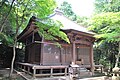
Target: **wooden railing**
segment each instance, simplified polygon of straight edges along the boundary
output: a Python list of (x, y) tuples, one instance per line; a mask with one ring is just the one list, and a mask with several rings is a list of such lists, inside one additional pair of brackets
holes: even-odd
[[(103, 65), (94, 65), (95, 70), (97, 68), (99, 68), (101, 73), (103, 73)], [(90, 68), (92, 67), (89, 65), (81, 65), (81, 67)]]
[[(61, 75), (65, 75), (65, 77), (68, 73), (68, 66), (64, 65), (60, 65), (50, 66), (39, 65), (26, 63), (16, 63), (18, 64), (18, 68), (23, 71), (27, 73), (32, 75), (34, 78), (38, 76), (48, 76)], [(57, 72), (54, 71), (57, 70)]]

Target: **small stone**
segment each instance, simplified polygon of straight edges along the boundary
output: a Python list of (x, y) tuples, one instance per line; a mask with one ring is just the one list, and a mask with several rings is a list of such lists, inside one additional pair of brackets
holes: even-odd
[(119, 80), (119, 77), (117, 76), (112, 76), (112, 80)]
[(119, 72), (120, 68), (119, 67), (115, 67), (111, 70), (114, 72)]
[(0, 80), (2, 80), (2, 77), (0, 77)]

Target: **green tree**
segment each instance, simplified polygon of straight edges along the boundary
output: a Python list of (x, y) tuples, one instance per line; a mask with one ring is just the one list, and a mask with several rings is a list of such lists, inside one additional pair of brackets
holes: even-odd
[[(9, 40), (13, 42), (11, 44), (13, 47), (13, 58), (11, 64), (11, 68), (10, 77), (12, 76), (14, 60), (15, 60), (16, 52), (15, 47), (16, 49), (17, 41), (17, 37), (20, 32), (20, 30), (22, 30), (24, 28), (28, 21), (32, 14), (33, 15), (34, 15), (41, 19), (42, 19), (46, 18), (49, 14), (53, 13), (53, 11), (56, 6), (55, 1), (53, 0), (47, 0), (43, 1), (39, 0), (18, 0), (16, 1), (12, 0), (12, 2), (6, 1), (5, 3), (4, 0), (1, 1), (1, 5), (0, 7), (2, 7), (9, 6), (7, 7), (11, 10), (9, 10), (9, 14), (5, 15), (3, 14), (5, 13), (1, 13), (0, 16), (2, 16), (6, 18), (4, 19), (0, 18), (2, 22), (3, 25), (0, 28), (2, 29), (1, 32), (0, 36), (3, 36), (3, 37), (0, 39), (3, 41), (2, 39), (4, 38), (5, 40), (5, 38), (4, 34), (9, 33), (6, 30), (5, 25), (10, 25), (6, 22), (8, 21), (10, 24), (12, 28), (11, 28), (14, 34), (10, 36), (8, 35), (6, 35), (7, 38), (9, 38)], [(39, 33), (45, 38), (49, 38), (44, 35), (54, 35), (50, 37), (55, 39), (55, 36), (57, 36), (66, 41), (69, 42), (69, 41), (65, 33), (61, 32), (58, 26), (62, 25), (58, 22), (54, 22), (53, 20), (48, 20), (48, 22), (46, 23), (39, 22), (39, 25), (37, 21), (37, 25), (41, 28), (40, 29)], [(45, 29), (47, 28), (48, 29), (48, 33), (42, 33), (41, 31), (47, 30)], [(1, 12), (4, 12), (5, 9), (7, 14), (7, 8), (3, 8), (2, 10), (1, 8)], [(43, 28), (45, 27), (46, 25), (46, 28)], [(4, 31), (5, 29), (5, 33)], [(3, 5), (4, 4), (6, 5)], [(1, 15), (2, 14), (4, 15)]]
[[(10, 14), (12, 7), (13, 4), (7, 4), (10, 3), (6, 0), (2, 0), (0, 3), (1, 3), (0, 8), (0, 26), (1, 24), (0, 29), (0, 34), (3, 34), (0, 36), (4, 36), (3, 35), (5, 36), (0, 38), (1, 42), (0, 40), (1, 44), (6, 44), (6, 45), (10, 43), (11, 41), (11, 39), (10, 39), (14, 34), (13, 28), (12, 25), (13, 24), (12, 20), (11, 20), (14, 15), (11, 13)], [(10, 18), (10, 16), (11, 16), (11, 17)], [(11, 21), (11, 22), (10, 23), (10, 21)], [(9, 37), (9, 38), (8, 39), (8, 37)], [(3, 38), (5, 39), (2, 39)]]
[(108, 12), (119, 12), (120, 10), (120, 0), (95, 0), (95, 13)]
[[(8, 17), (12, 9), (13, 4), (15, 0), (12, 0), (11, 4), (8, 3), (10, 2), (3, 0), (0, 2), (1, 4), (0, 9), (1, 7), (1, 13), (0, 14), (2, 20), (1, 21), (0, 32), (2, 32), (4, 27), (5, 22), (7, 22)], [(5, 3), (6, 1), (8, 4), (7, 6)], [(5, 12), (2, 11), (3, 10), (5, 10)], [(6, 8), (11, 7), (8, 9)], [(6, 12), (7, 12), (7, 13), (6, 14)]]
[(75, 13), (74, 12), (72, 9), (71, 3), (70, 5), (69, 3), (65, 1), (61, 4), (60, 8), (63, 12), (64, 15), (73, 21), (74, 21), (80, 25), (87, 27), (88, 25), (89, 18), (88, 20), (88, 18), (84, 16), (80, 16)]
[(89, 26), (89, 22), (90, 18), (83, 16), (77, 16), (77, 21), (76, 19), (77, 24), (78, 24), (87, 28)]
[[(99, 49), (101, 53), (101, 56), (105, 56), (100, 58), (103, 59), (107, 60), (106, 61), (106, 65), (109, 61), (112, 65), (111, 66), (111, 71), (114, 66), (115, 62), (115, 55), (117, 54), (118, 50), (116, 50), (118, 47), (118, 42), (114, 42), (104, 41), (101, 39), (100, 39), (96, 42), (97, 44), (96, 43), (97, 48), (96, 46), (95, 50)], [(120, 1), (118, 0), (95, 0), (95, 14), (99, 14), (109, 12), (119, 12), (120, 11), (119, 4), (120, 6)], [(96, 50), (94, 54), (97, 55), (98, 55), (98, 53)], [(97, 29), (96, 28), (95, 32), (98, 33)]]
[(65, 16), (69, 18), (74, 21), (75, 21), (77, 16), (76, 15), (73, 11), (71, 6), (72, 5), (65, 1), (61, 4), (60, 8), (63, 12)]
[[(95, 37), (99, 39), (100, 42), (107, 41), (109, 43), (113, 43), (113, 42), (117, 43), (115, 42), (119, 43), (119, 48), (120, 46), (120, 34), (119, 36), (120, 32), (120, 26), (119, 28), (120, 24), (120, 12), (112, 13), (114, 12), (107, 12), (109, 13), (105, 13), (99, 14), (93, 17), (91, 23), (91, 27), (90, 25), (89, 29), (97, 33), (97, 35)], [(120, 52), (120, 48), (118, 49), (117, 47), (117, 51), (119, 51), (117, 57), (116, 55), (116, 60), (115, 67), (118, 67), (119, 58)], [(110, 53), (109, 51), (108, 54)]]

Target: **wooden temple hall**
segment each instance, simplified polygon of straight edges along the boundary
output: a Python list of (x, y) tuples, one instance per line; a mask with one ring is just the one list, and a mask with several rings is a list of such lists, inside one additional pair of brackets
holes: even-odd
[[(67, 75), (69, 71), (68, 72), (68, 68), (71, 63), (73, 64), (77, 64), (84, 68), (89, 69), (89, 72), (92, 72), (95, 66), (94, 67), (93, 50), (93, 44), (95, 40), (95, 39), (93, 36), (94, 34), (86, 30), (84, 27), (80, 26), (67, 18), (63, 15), (59, 13), (54, 13), (56, 14), (52, 15), (52, 19), (58, 20), (62, 23), (64, 27), (61, 30), (65, 32), (67, 35), (70, 41), (70, 44), (67, 43), (63, 41), (59, 41), (59, 42), (61, 45), (61, 47), (59, 47), (53, 43), (55, 43), (55, 41), (50, 41), (43, 39), (44, 38), (40, 36), (38, 32), (38, 28), (35, 24), (35, 19), (37, 18), (33, 17), (31, 18), (27, 26), (18, 37), (18, 42), (21, 42), (25, 44), (25, 58), (24, 62), (19, 62), (18, 64), (19, 68), (31, 74), (35, 77), (39, 76), (43, 76), (62, 75)], [(82, 76), (82, 73), (81, 74)]]

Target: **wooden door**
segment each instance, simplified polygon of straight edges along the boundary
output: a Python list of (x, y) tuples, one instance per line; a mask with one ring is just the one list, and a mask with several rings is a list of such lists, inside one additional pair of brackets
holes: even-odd
[(76, 61), (81, 60), (79, 59), (83, 60), (83, 64), (88, 65), (90, 64), (90, 47), (78, 47), (80, 48), (76, 48), (76, 53), (77, 57), (76, 55)]

